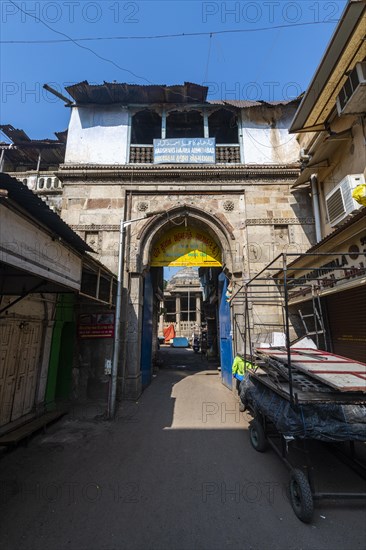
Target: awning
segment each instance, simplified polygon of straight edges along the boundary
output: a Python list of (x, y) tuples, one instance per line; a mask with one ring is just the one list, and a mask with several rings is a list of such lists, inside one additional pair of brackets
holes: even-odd
[(309, 181), (312, 174), (325, 170), (331, 166), (331, 160), (330, 160), (339, 147), (353, 138), (350, 130), (346, 131), (341, 133), (328, 136), (316, 149), (310, 161), (303, 170), (300, 175), (292, 186), (293, 189)]
[(326, 122), (335, 106), (336, 98), (347, 77), (348, 70), (358, 62), (363, 60), (365, 53), (364, 37), (365, 33), (365, 14), (366, 8), (364, 0), (349, 0), (340, 21), (317, 70), (296, 113), (290, 128), (289, 133), (317, 131), (324, 130)]

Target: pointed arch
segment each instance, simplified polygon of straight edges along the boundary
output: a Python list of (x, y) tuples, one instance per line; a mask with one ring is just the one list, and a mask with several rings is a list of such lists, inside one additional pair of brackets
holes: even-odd
[(224, 216), (217, 217), (208, 212), (187, 204), (184, 204), (177, 207), (172, 208), (163, 215), (156, 216), (144, 225), (137, 236), (139, 243), (137, 247), (137, 258), (140, 260), (139, 271), (143, 271), (147, 269), (150, 264), (153, 245), (168, 229), (177, 225), (187, 219), (190, 225), (204, 230), (221, 246), (222, 259), (223, 265), (228, 272), (232, 273), (233, 262), (231, 241), (235, 240), (232, 229), (229, 223), (225, 220)]

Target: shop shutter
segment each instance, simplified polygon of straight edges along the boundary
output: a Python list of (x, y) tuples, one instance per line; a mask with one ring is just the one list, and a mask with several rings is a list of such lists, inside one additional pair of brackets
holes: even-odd
[(366, 286), (363, 285), (354, 289), (333, 294), (326, 298), (326, 303), (330, 336), (332, 343), (333, 353), (364, 362), (366, 362)]

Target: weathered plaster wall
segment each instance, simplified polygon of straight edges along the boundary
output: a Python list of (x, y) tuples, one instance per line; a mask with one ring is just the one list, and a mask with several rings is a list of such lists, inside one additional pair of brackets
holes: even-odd
[(360, 118), (353, 117), (353, 122), (351, 123), (350, 117), (345, 117), (344, 121), (340, 118), (334, 126), (338, 134), (350, 126), (352, 130), (352, 136), (346, 141), (342, 141), (336, 151), (329, 159), (330, 165), (328, 170), (324, 170), (319, 172), (318, 176), (320, 192), (320, 200), (322, 232), (323, 238), (334, 230), (328, 222), (325, 202), (325, 198), (328, 193), (338, 185), (345, 176), (355, 174), (363, 174), (366, 178), (366, 153), (364, 129), (361, 122)]
[[(127, 109), (119, 105), (92, 106), (74, 107), (71, 112), (65, 160), (65, 164), (126, 164), (128, 159), (129, 135), (129, 115)], [(288, 130), (296, 109), (294, 105), (290, 104), (271, 107), (267, 105), (242, 109), (239, 124), (240, 143), (242, 150), (242, 161), (247, 164), (289, 164), (299, 161), (299, 145), (294, 135), (289, 135)]]
[(65, 158), (65, 164), (125, 164), (127, 160), (128, 122), (129, 117), (127, 112), (122, 106), (114, 105), (109, 106), (85, 106), (72, 109), (69, 127)]
[(244, 164), (289, 164), (297, 162), (299, 158), (299, 145), (295, 135), (289, 135), (288, 130), (296, 109), (292, 106), (279, 106), (275, 108), (269, 108), (265, 106), (242, 109), (242, 141)]

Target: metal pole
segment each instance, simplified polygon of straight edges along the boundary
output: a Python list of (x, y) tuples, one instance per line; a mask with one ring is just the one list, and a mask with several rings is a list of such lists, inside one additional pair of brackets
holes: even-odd
[(3, 172), (5, 161), (5, 149), (2, 149), (1, 153), (0, 164), (0, 172)]
[(120, 228), (119, 255), (118, 263), (117, 286), (116, 306), (115, 317), (114, 334), (113, 357), (111, 371), (111, 379), (110, 400), (108, 410), (108, 418), (113, 419), (115, 414), (118, 366), (118, 362), (120, 349), (120, 333), (121, 313), (121, 309), (123, 286), (123, 268), (122, 270), (124, 255), (124, 245), (125, 221), (121, 219)]
[(288, 370), (289, 380), (289, 384), (290, 402), (293, 403), (293, 389), (292, 372), (291, 357), (290, 340), (289, 317), (288, 291), (287, 257), (285, 253), (283, 256), (283, 262), (284, 284), (284, 297), (285, 305), (284, 303), (285, 311), (285, 332), (287, 355)]
[(38, 174), (40, 170), (41, 159), (42, 159), (41, 151), (39, 151), (38, 154), (37, 165), (36, 170)]
[(188, 331), (190, 328), (190, 289), (188, 289)]

